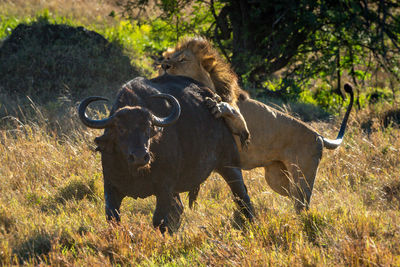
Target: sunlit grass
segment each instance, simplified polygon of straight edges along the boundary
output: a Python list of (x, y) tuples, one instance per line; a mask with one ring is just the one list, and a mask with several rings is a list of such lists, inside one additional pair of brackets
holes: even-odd
[[(4, 264), (43, 263), (51, 265), (68, 264), (74, 265), (91, 264), (192, 265), (348, 265), (400, 265), (400, 200), (398, 191), (400, 172), (399, 165), (400, 133), (398, 129), (376, 130), (369, 137), (359, 130), (357, 118), (353, 117), (343, 147), (335, 151), (325, 151), (317, 179), (310, 211), (297, 215), (290, 200), (270, 191), (263, 177), (263, 169), (257, 169), (244, 172), (245, 181), (256, 210), (257, 220), (243, 229), (238, 227), (234, 219), (235, 206), (227, 184), (217, 175), (213, 173), (202, 186), (195, 210), (185, 209), (181, 229), (172, 236), (163, 236), (151, 226), (151, 219), (155, 204), (155, 197), (136, 200), (125, 198), (122, 207), (122, 223), (118, 225), (108, 225), (105, 220), (100, 157), (93, 150), (92, 139), (101, 133), (97, 130), (73, 130), (74, 138), (66, 139), (48, 131), (46, 127), (30, 123), (18, 124), (13, 128), (1, 131), (0, 144), (0, 262)], [(331, 125), (319, 123), (314, 125), (327, 135), (332, 135), (337, 131)], [(185, 204), (188, 199), (182, 194)]]
[(0, 2), (0, 15), (24, 17), (32, 17), (42, 10), (47, 10), (52, 13), (56, 13), (60, 15), (74, 20), (78, 20), (84, 23), (95, 23), (99, 24), (108, 23), (106, 24), (113, 23), (112, 17), (108, 16), (113, 10), (116, 13), (120, 12), (119, 8), (115, 5), (115, 1), (111, 0), (45, 0), (47, 1), (39, 0), (31, 0), (27, 1), (23, 0), (4, 0)]

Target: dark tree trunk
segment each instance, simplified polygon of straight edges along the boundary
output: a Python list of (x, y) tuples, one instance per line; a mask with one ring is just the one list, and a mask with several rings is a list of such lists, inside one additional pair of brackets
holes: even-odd
[(232, 44), (232, 65), (236, 72), (240, 75), (245, 73), (247, 68), (248, 63), (246, 60), (249, 51), (250, 51), (254, 48), (248, 27), (249, 20), (249, 13), (250, 7), (246, 0), (236, 0), (231, 2), (229, 10), (230, 12), (229, 16), (232, 26), (232, 33), (233, 37)]

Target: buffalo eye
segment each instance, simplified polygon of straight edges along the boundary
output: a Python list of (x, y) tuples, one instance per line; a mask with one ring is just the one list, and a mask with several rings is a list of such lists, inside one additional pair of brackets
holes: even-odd
[(118, 131), (120, 135), (125, 135), (127, 133), (127, 129), (123, 127), (120, 127), (119, 126)]

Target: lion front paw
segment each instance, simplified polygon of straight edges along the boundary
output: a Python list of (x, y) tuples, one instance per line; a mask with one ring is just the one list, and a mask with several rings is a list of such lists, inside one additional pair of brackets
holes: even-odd
[(222, 115), (223, 117), (223, 111), (221, 107), (218, 102), (218, 99), (207, 97), (205, 100), (205, 104), (209, 109), (212, 114), (215, 118), (220, 118)]

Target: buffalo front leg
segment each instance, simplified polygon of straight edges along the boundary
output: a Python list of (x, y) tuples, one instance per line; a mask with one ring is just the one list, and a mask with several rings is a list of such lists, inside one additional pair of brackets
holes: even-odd
[(242, 175), (241, 169), (237, 168), (228, 167), (224, 167), (220, 170), (218, 170), (218, 173), (221, 174), (224, 179), (228, 184), (233, 194), (240, 211), (250, 222), (254, 219), (254, 209), (251, 202), (249, 195), (248, 197), (247, 189), (244, 183)]
[(164, 192), (156, 195), (156, 208), (153, 217), (153, 225), (155, 228), (159, 228), (160, 232), (164, 234), (166, 230), (171, 234), (179, 228), (180, 224), (180, 217), (183, 212), (183, 205), (180, 199), (179, 194), (175, 194)]
[(123, 197), (123, 195), (114, 187), (110, 184), (105, 181), (104, 184), (105, 209), (106, 217), (107, 221), (110, 221), (114, 219), (116, 222), (120, 222), (120, 207)]
[(168, 216), (168, 230), (169, 228), (172, 232), (176, 232), (179, 228), (181, 224), (181, 216), (183, 212), (184, 207), (182, 202), (178, 193), (176, 193), (172, 202), (172, 206)]

